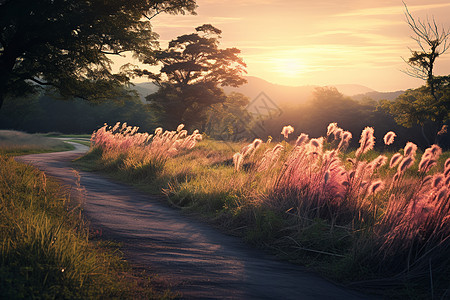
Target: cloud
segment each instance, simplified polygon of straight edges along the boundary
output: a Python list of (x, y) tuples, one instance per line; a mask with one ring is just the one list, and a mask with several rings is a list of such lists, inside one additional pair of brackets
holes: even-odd
[[(335, 16), (343, 17), (356, 16), (377, 16), (396, 15), (403, 14), (405, 7), (400, 5), (398, 6), (391, 6), (371, 8), (362, 9), (354, 10), (349, 12), (336, 14)], [(416, 5), (408, 6), (409, 11), (414, 12), (412, 11), (417, 11), (434, 9), (439, 8), (450, 7), (450, 3), (439, 3), (437, 4)]]

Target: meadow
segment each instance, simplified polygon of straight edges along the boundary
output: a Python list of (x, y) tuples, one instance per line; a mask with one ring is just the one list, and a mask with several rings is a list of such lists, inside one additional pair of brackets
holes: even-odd
[(149, 278), (155, 275), (133, 271), (123, 257), (119, 244), (103, 239), (98, 231), (91, 228), (82, 215), (80, 205), (68, 196), (69, 192), (60, 186), (56, 181), (34, 167), (16, 162), (13, 157), (19, 154), (38, 153), (73, 149), (63, 142), (41, 136), (12, 131), (0, 131), (0, 246), (0, 282), (1, 298), (10, 299), (28, 299), (32, 298), (47, 299), (59, 299), (154, 298), (169, 299), (176, 295), (162, 286), (155, 290), (155, 282)]
[(74, 149), (71, 145), (63, 142), (62, 140), (52, 139), (42, 135), (33, 134), (29, 134), (24, 132), (12, 130), (0, 130), (0, 154), (11, 156), (16, 155), (21, 155), (35, 153), (40, 153), (62, 151)]
[(448, 297), (448, 281), (450, 270), (450, 204), (450, 152), (442, 153), (440, 146), (434, 145), (422, 152), (411, 141), (398, 151), (389, 148), (397, 135), (393, 132), (387, 132), (383, 140), (385, 153), (373, 150), (375, 143), (373, 127), (366, 127), (361, 134), (358, 149), (347, 149), (353, 135), (331, 122), (324, 137), (310, 138), (304, 133), (292, 139), (294, 128), (286, 125), (282, 130), (283, 140), (279, 143), (257, 139), (250, 143), (226, 143), (204, 138), (197, 130), (190, 134), (180, 125), (176, 131), (164, 131), (160, 127), (152, 134), (138, 132), (138, 128), (118, 123), (114, 126), (105, 125), (92, 135), (90, 152), (77, 163), (92, 170), (102, 171), (152, 193), (165, 193), (171, 204), (195, 215), (231, 234), (240, 236), (253, 244), (270, 250), (281, 257), (307, 266), (331, 278), (365, 290), (394, 293), (400, 297)]

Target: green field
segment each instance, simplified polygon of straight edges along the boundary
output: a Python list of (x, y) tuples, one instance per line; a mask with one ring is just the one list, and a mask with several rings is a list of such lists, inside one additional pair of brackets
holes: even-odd
[(156, 275), (140, 272), (135, 272), (123, 258), (118, 244), (101, 238), (97, 231), (89, 228), (81, 213), (81, 207), (69, 201), (67, 194), (53, 179), (31, 166), (16, 162), (13, 156), (17, 155), (55, 151), (69, 150), (73, 147), (61, 141), (18, 132), (0, 131), (0, 237), (1, 241), (0, 282), (1, 298), (10, 299), (28, 299), (32, 298), (45, 299), (106, 299), (115, 298), (170, 299), (176, 295), (165, 288), (154, 289), (154, 284), (150, 278)]

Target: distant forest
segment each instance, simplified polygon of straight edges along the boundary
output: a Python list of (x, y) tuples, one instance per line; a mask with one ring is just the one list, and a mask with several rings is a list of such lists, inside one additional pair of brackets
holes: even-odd
[(129, 99), (103, 101), (97, 104), (80, 99), (71, 99), (63, 100), (56, 96), (42, 94), (37, 96), (31, 96), (24, 98), (7, 98), (0, 112), (0, 129), (10, 129), (23, 131), (31, 133), (39, 133), (54, 132), (68, 134), (89, 134), (101, 127), (104, 123), (113, 124), (117, 122), (128, 122), (130, 125), (139, 126), (146, 131), (155, 129), (154, 117), (147, 107), (138, 97)]
[[(290, 139), (294, 139), (301, 133), (307, 133), (312, 137), (325, 136), (327, 125), (332, 122), (337, 122), (340, 127), (351, 132), (353, 136), (351, 147), (357, 145), (361, 131), (367, 126), (374, 126), (378, 147), (383, 147), (382, 138), (389, 131), (394, 131), (398, 136), (395, 141), (394, 147), (401, 148), (409, 141), (413, 141), (423, 148), (427, 146), (420, 126), (415, 126), (408, 128), (398, 125), (390, 114), (382, 108), (379, 101), (366, 97), (354, 97), (358, 100), (343, 95), (334, 88), (315, 88), (311, 99), (294, 105), (284, 103), (280, 107), (280, 113), (271, 117), (260, 117), (248, 114), (245, 109), (250, 99), (241, 96), (247, 100), (240, 108), (233, 107), (233, 111), (222, 108), (211, 110), (206, 124), (196, 124), (190, 127), (196, 127), (209, 136), (216, 139), (250, 140), (256, 137), (266, 139), (270, 136), (276, 141), (280, 141), (282, 137), (280, 133), (282, 126), (291, 125), (296, 129)], [(129, 99), (113, 100), (95, 104), (80, 99), (62, 100), (55, 96), (44, 94), (24, 98), (8, 99), (0, 112), (0, 129), (12, 129), (35, 133), (54, 132), (80, 134), (91, 133), (105, 123), (112, 124), (119, 122), (126, 122), (131, 125), (141, 127), (140, 131), (153, 131), (157, 126), (165, 126), (147, 104), (137, 97)], [(429, 137), (435, 136), (437, 127), (430, 121), (424, 127), (424, 133)], [(450, 148), (448, 135), (440, 136), (439, 144), (445, 148)]]

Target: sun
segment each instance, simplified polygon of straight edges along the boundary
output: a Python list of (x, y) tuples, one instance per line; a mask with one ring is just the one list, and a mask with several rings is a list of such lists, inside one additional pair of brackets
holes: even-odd
[(298, 77), (303, 73), (304, 73), (306, 69), (306, 65), (301, 61), (299, 59), (293, 58), (278, 58), (273, 60), (274, 70), (277, 73), (283, 77)]

